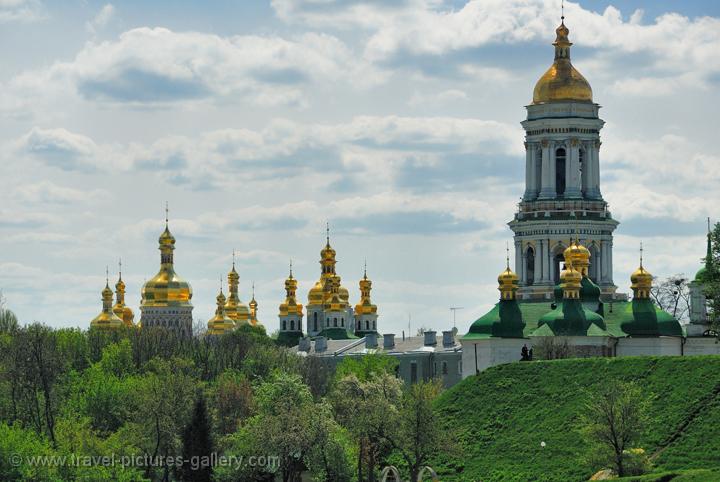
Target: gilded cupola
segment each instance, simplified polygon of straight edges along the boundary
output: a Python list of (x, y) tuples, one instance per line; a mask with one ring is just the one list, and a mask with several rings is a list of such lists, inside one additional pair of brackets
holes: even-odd
[(320, 253), (321, 274), (320, 278), (311, 289), (308, 294), (308, 305), (313, 305), (330, 304), (332, 296), (332, 287), (334, 283), (333, 279), (337, 277), (338, 285), (337, 289), (339, 298), (345, 305), (348, 305), (349, 297), (349, 291), (340, 284), (340, 280), (336, 273), (336, 252), (332, 247), (330, 243), (329, 232), (329, 223), (326, 229), (326, 244)]
[(119, 273), (118, 280), (115, 286), (116, 290), (116, 303), (113, 307), (113, 311), (115, 315), (122, 319), (123, 323), (128, 327), (134, 326), (133, 322), (134, 316), (132, 309), (125, 304), (125, 296), (126, 286), (122, 278), (122, 264), (119, 260)]
[(107, 329), (116, 329), (120, 328), (124, 325), (122, 320), (113, 311), (113, 292), (109, 286), (109, 281), (106, 269), (106, 285), (102, 292), (102, 299), (103, 305), (102, 312), (91, 321), (90, 325), (92, 328)]
[(223, 293), (221, 285), (220, 291), (216, 299), (217, 305), (216, 311), (214, 317), (209, 320), (207, 324), (208, 328), (208, 334), (213, 335), (221, 335), (234, 329), (235, 325), (234, 321), (228, 317), (225, 311), (225, 307), (226, 299)]
[(367, 270), (365, 265), (363, 278), (359, 281), (359, 285), (361, 297), (359, 302), (355, 305), (355, 315), (372, 314), (377, 313), (377, 306), (371, 302), (372, 281), (367, 276)]
[(565, 258), (565, 268), (560, 275), (560, 286), (563, 292), (563, 299), (579, 299), (582, 279), (582, 274), (573, 267), (572, 258)]
[(515, 294), (519, 287), (519, 276), (510, 269), (509, 262), (509, 253), (506, 256), (506, 268), (498, 277), (498, 290), (500, 291), (502, 300), (511, 300), (515, 299)]
[(296, 314), (302, 317), (303, 311), (303, 305), (297, 302), (296, 295), (298, 282), (293, 276), (292, 267), (292, 263), (291, 261), (289, 275), (285, 282), (286, 298), (284, 302), (279, 305), (279, 315), (284, 316)]
[(577, 237), (575, 240), (571, 240), (569, 247), (565, 249), (563, 255), (566, 263), (569, 263), (584, 277), (588, 276), (591, 254), (589, 250), (578, 241)]
[(160, 271), (152, 278), (145, 283), (142, 289), (141, 307), (165, 307), (176, 306), (191, 307), (192, 289), (189, 283), (180, 277), (174, 270), (174, 264), (173, 253), (176, 241), (169, 229), (167, 214), (165, 228), (159, 239), (159, 249), (161, 253)]
[(229, 293), (225, 306), (227, 316), (233, 320), (238, 324), (248, 323), (250, 320), (250, 308), (242, 302), (239, 297), (239, 275), (235, 266), (235, 253), (233, 250), (233, 258), (232, 267), (227, 276)]
[(250, 313), (250, 317), (249, 321), (252, 326), (256, 326), (260, 323), (257, 318), (258, 312), (258, 304), (255, 298), (255, 287), (253, 281), (252, 290), (252, 297), (249, 303)]
[(556, 30), (556, 39), (553, 44), (555, 48), (555, 58), (553, 64), (536, 83), (533, 94), (533, 104), (540, 104), (554, 102), (592, 102), (592, 90), (589, 83), (572, 64), (570, 58), (570, 48), (573, 44), (568, 40), (569, 30), (564, 24), (564, 15), (561, 24)]
[(649, 298), (652, 286), (653, 276), (643, 266), (643, 249), (641, 244), (640, 253), (640, 267), (631, 274), (631, 289), (633, 290), (634, 298), (643, 299)]

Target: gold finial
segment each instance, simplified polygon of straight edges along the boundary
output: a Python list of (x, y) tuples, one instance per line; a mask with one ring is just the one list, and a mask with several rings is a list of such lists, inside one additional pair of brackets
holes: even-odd
[(122, 262), (120, 257), (119, 260), (118, 264), (119, 268), (119, 280), (122, 280)]
[(252, 285), (252, 298), (254, 301), (255, 295), (255, 284), (253, 280)]
[(220, 276), (220, 291), (221, 295), (223, 291), (223, 278), (224, 277)]
[(232, 254), (232, 265), (234, 269), (235, 267), (235, 249), (233, 249)]
[(641, 240), (640, 245), (640, 268), (643, 268), (643, 243)]
[(330, 233), (329, 226), (329, 222), (330, 221), (326, 222), (326, 241), (328, 246), (330, 245), (329, 240), (329, 231)]
[(561, 23), (564, 23), (564, 0), (561, 0)]
[(168, 226), (169, 214), (169, 205), (168, 201), (166, 201), (165, 212), (166, 214), (165, 219), (166, 223), (166, 227)]
[(364, 263), (364, 274), (363, 278), (366, 279), (367, 279), (367, 262), (365, 258)]
[(109, 287), (109, 269), (107, 265), (106, 266), (106, 287), (110, 288)]

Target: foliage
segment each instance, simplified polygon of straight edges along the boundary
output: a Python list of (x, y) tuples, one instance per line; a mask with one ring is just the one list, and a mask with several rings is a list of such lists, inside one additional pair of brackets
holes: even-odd
[(648, 420), (648, 397), (636, 383), (611, 380), (606, 386), (602, 386), (599, 390), (589, 393), (581, 414), (581, 429), (586, 438), (591, 444), (591, 459), (602, 465), (598, 469), (611, 465), (619, 476), (642, 474), (636, 472), (644, 469), (644, 464), (636, 459), (642, 459), (640, 452), (632, 451), (633, 444), (638, 441)]
[(717, 436), (717, 421), (720, 416), (720, 356), (694, 356), (690, 357), (652, 357), (596, 358), (513, 363), (494, 367), (468, 378), (442, 394), (436, 404), (436, 428), (458, 443), (457, 455), (441, 449), (429, 465), (438, 470), (441, 480), (525, 481), (585, 480), (597, 470), (588, 463), (590, 444), (577, 429), (585, 408), (586, 394), (597, 392), (612, 380), (633, 381), (649, 396), (648, 411), (652, 416), (636, 445), (645, 449), (657, 471), (719, 468), (720, 440)]
[(399, 362), (389, 355), (381, 354), (369, 354), (364, 356), (349, 357), (345, 357), (337, 367), (335, 373), (335, 380), (340, 380), (351, 374), (356, 376), (361, 381), (367, 381), (378, 375), (385, 374), (394, 374)]
[(195, 403), (192, 418), (183, 431), (182, 440), (183, 445), (182, 452), (184, 463), (181, 469), (180, 480), (188, 482), (210, 482), (212, 478), (213, 467), (210, 463), (213, 451), (213, 446), (210, 423), (206, 408), (204, 396), (200, 395)]
[(709, 318), (715, 330), (720, 334), (720, 222), (717, 222), (710, 233), (712, 244), (710, 268), (705, 275), (704, 286), (705, 293), (708, 300), (708, 312)]

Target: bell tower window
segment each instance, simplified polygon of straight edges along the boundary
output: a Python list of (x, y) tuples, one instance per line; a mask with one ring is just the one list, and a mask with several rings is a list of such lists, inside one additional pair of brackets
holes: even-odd
[(566, 186), (566, 152), (564, 148), (557, 149), (555, 154), (556, 162), (556, 194), (559, 196), (565, 195), (564, 194)]

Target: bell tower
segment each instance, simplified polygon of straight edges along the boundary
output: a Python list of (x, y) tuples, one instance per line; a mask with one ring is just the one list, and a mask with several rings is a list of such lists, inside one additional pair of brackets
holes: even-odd
[(600, 106), (594, 103), (590, 84), (571, 64), (569, 32), (563, 21), (556, 30), (554, 62), (538, 81), (534, 89), (532, 103), (527, 106), (527, 119), (521, 123), (525, 131), (526, 165), (526, 184), (524, 193), (513, 220), (508, 223), (514, 233), (515, 255), (515, 271), (520, 279), (519, 300), (548, 299), (553, 298), (553, 289), (560, 281), (564, 251), (575, 237), (591, 251), (589, 277), (599, 285), (605, 298), (617, 298), (612, 269), (613, 232), (619, 223), (612, 218), (600, 189), (600, 132), (605, 122), (598, 117)]

